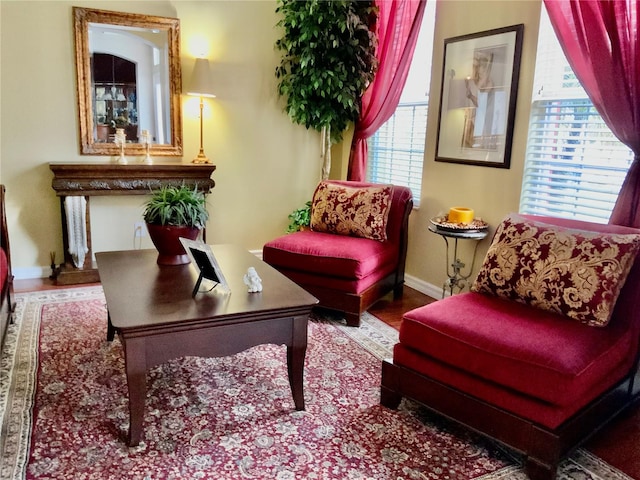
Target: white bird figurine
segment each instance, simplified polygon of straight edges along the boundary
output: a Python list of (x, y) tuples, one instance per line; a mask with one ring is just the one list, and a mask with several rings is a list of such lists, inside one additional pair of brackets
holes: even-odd
[(246, 273), (243, 278), (244, 283), (248, 286), (248, 293), (262, 292), (262, 281), (254, 267), (249, 267)]

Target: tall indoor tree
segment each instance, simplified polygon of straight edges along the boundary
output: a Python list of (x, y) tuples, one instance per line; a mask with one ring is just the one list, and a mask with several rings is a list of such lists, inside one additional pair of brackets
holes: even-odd
[(373, 1), (339, 0), (326, 1), (318, 0), (301, 1), (293, 0), (280, 0), (276, 12), (283, 16), (277, 25), (283, 29), (283, 36), (274, 44), (282, 54), (281, 62), (276, 69), (279, 95), (286, 98), (286, 111), (293, 122), (321, 132), (323, 161), (322, 178), (328, 179), (331, 163), (330, 146), (341, 141), (347, 126), (359, 118), (362, 95), (374, 77), (377, 65), (375, 53), (376, 39), (374, 28), (377, 10)]

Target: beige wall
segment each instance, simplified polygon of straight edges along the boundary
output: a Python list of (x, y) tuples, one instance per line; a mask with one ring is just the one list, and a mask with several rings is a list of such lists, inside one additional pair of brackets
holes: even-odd
[[(429, 220), (435, 216), (447, 212), (451, 206), (464, 206), (473, 208), (476, 214), (495, 227), (506, 213), (518, 210), (532, 89), (538, 27), (541, 2), (537, 0), (527, 1), (466, 1), (446, 0), (437, 3), (433, 62), (430, 98), (434, 100), (429, 111), (423, 177), (421, 207), (412, 213), (407, 273), (423, 282), (441, 287), (445, 278), (445, 243), (441, 237), (428, 231)], [(435, 162), (438, 116), (437, 102), (440, 96), (444, 39), (513, 25), (524, 23), (524, 40), (510, 170), (439, 162)], [(460, 258), (470, 266), (474, 241), (459, 241)], [(478, 269), (495, 228), (491, 228), (489, 237), (480, 243), (474, 271)]]
[[(62, 258), (62, 247), (59, 202), (51, 188), (50, 161), (104, 161), (104, 157), (79, 156), (73, 34), (71, 7), (82, 6), (180, 18), (183, 82), (188, 81), (195, 54), (189, 50), (192, 37), (201, 36), (209, 47), (218, 97), (207, 103), (210, 113), (205, 115), (205, 151), (217, 166), (215, 188), (209, 200), (211, 216), (208, 226), (209, 243), (237, 243), (249, 249), (260, 249), (263, 243), (284, 231), (288, 213), (308, 199), (321, 173), (319, 134), (290, 123), (275, 92), (274, 70), (279, 58), (273, 46), (278, 36), (275, 1), (74, 1), (0, 1), (0, 33), (2, 66), (0, 74), (0, 181), (7, 186), (9, 223), (14, 269), (25, 277), (40, 271), (48, 275), (49, 251), (56, 251), (58, 260)], [(430, 218), (456, 204), (470, 207), (494, 226), (506, 212), (518, 209), (537, 35), (540, 0), (487, 2), (446, 0), (438, 3), (431, 99), (439, 99), (444, 38), (521, 23), (525, 24), (524, 45), (511, 168), (507, 170), (434, 162), (438, 108), (430, 109), (423, 183), (422, 207), (412, 214), (407, 272), (415, 286), (441, 285), (444, 278), (444, 241), (426, 230)], [(141, 218), (143, 196), (92, 197), (91, 211), (94, 251), (133, 248), (133, 224)], [(199, 149), (199, 122), (188, 97), (183, 97), (184, 162), (189, 162)], [(332, 178), (345, 176), (348, 145), (335, 148)]]
[[(193, 65), (194, 53), (188, 51), (191, 37), (198, 35), (209, 45), (217, 98), (206, 102), (211, 114), (205, 114), (205, 151), (218, 167), (214, 175), (216, 186), (209, 200), (210, 218), (206, 239), (212, 243), (238, 243), (249, 249), (259, 249), (265, 241), (285, 231), (289, 212), (306, 201), (320, 177), (319, 135), (289, 122), (277, 97), (274, 70), (278, 58), (273, 46), (277, 37), (275, 3), (270, 1), (199, 1), (153, 2), (69, 1), (17, 2), (4, 0), (0, 3), (1, 23), (1, 180), (7, 187), (9, 227), (12, 245), (12, 262), (17, 274), (49, 265), (49, 251), (56, 251), (58, 260), (62, 258), (60, 207), (51, 187), (52, 176), (47, 162), (74, 161), (101, 161), (106, 157), (79, 156), (76, 99), (72, 5), (180, 18), (183, 80), (187, 82)], [(143, 196), (93, 197), (90, 203), (94, 251), (133, 248), (133, 224), (141, 218)], [(189, 162), (197, 154), (199, 145), (199, 123), (192, 99), (183, 95), (184, 162)]]

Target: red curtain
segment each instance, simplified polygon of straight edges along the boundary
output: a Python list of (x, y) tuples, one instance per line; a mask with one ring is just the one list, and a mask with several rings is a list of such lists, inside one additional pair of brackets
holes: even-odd
[(640, 227), (640, 162), (640, 44), (637, 30), (639, 1), (627, 0), (605, 0), (591, 1), (569, 0), (544, 0), (553, 27), (569, 62), (597, 110), (614, 134), (634, 152), (635, 158), (625, 180), (610, 219), (609, 223)]
[(363, 95), (360, 117), (356, 124), (351, 149), (347, 180), (364, 181), (366, 176), (366, 169), (368, 152), (366, 139), (373, 135), (393, 114), (397, 106), (406, 81), (426, 4), (426, 0), (376, 0), (379, 11), (376, 30), (378, 38), (376, 56), (379, 62), (375, 78)]

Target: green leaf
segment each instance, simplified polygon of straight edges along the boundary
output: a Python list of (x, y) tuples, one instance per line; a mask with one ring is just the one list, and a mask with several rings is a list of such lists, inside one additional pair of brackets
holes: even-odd
[(152, 224), (169, 225), (185, 225), (195, 227), (203, 227), (208, 219), (208, 215), (204, 193), (198, 191), (197, 186), (193, 188), (184, 185), (178, 186), (166, 185), (157, 190), (152, 191), (151, 199), (146, 202), (143, 217), (145, 221)]
[(375, 57), (376, 38), (369, 25), (375, 18), (377, 10), (372, 1), (338, 0), (311, 0), (307, 1), (287, 0), (278, 0), (276, 12), (281, 17), (276, 24), (282, 28), (282, 37), (276, 41), (276, 47), (282, 54), (276, 73), (278, 94), (286, 98), (286, 111), (292, 121), (319, 131), (325, 126), (330, 128), (332, 141), (338, 141), (349, 123), (357, 118), (363, 93), (373, 78), (377, 64)]

